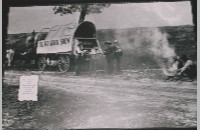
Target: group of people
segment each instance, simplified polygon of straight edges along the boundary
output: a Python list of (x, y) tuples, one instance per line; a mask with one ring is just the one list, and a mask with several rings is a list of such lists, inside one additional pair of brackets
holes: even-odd
[(104, 54), (106, 58), (107, 66), (107, 70), (108, 74), (112, 74), (114, 70), (114, 64), (116, 61), (116, 68), (117, 72), (120, 72), (121, 70), (121, 58), (123, 54), (122, 49), (120, 48), (117, 40), (116, 39), (113, 43), (109, 41), (106, 41), (105, 43), (106, 49), (104, 50)]
[[(174, 73), (173, 74), (167, 77), (167, 80), (175, 79), (179, 78), (183, 76), (186, 76), (193, 80), (194, 79), (196, 78), (197, 74), (197, 68), (196, 63), (195, 63), (187, 57), (188, 56), (184, 54), (181, 56), (175, 56), (171, 59), (173, 59), (172, 67), (168, 70)], [(122, 49), (121, 49), (117, 40), (112, 41), (114, 42), (106, 41), (105, 44), (105, 49), (103, 53), (105, 56), (105, 57), (107, 64), (107, 72), (108, 74), (112, 74), (114, 71), (115, 66), (116, 66), (116, 70), (117, 72), (121, 72), (121, 58), (123, 54)], [(36, 49), (34, 42), (35, 31), (34, 30), (29, 38), (28, 37), (26, 43), (27, 47), (27, 51), (20, 54), (26, 56), (26, 61), (30, 60), (31, 58), (29, 57), (33, 56), (34, 53), (35, 55), (35, 47)], [(91, 59), (91, 55), (89, 54), (92, 52), (85, 51), (81, 51), (81, 49), (77, 53), (78, 55), (76, 59), (76, 74), (79, 75), (80, 75), (81, 69), (83, 65), (83, 60)], [(6, 57), (8, 60), (8, 66), (11, 66), (11, 62), (13, 59), (14, 52), (10, 49), (5, 53), (7, 53)], [(78, 46), (78, 48), (82, 48), (83, 47), (79, 47), (83, 44), (77, 44)], [(95, 48), (94, 50), (96, 51), (99, 50)]]
[(172, 66), (173, 70), (172, 71), (174, 72), (173, 75), (167, 77), (167, 80), (177, 80), (184, 76), (187, 76), (189, 79), (194, 80), (196, 78), (197, 74), (197, 68), (196, 63), (189, 59), (187, 55), (183, 54), (183, 55), (180, 56), (182, 57), (176, 56), (175, 56), (171, 59), (173, 59), (173, 63)]
[[(115, 39), (113, 43), (109, 41), (106, 41), (105, 44), (105, 49), (103, 53), (105, 56), (105, 57), (107, 64), (107, 72), (108, 74), (112, 74), (114, 71), (114, 63), (116, 63), (116, 68), (117, 72), (121, 72), (121, 57), (123, 54), (122, 49), (120, 48), (117, 39), (116, 41)], [(79, 43), (76, 50), (78, 55), (77, 54), (76, 61), (76, 75), (80, 75), (83, 68), (83, 66), (87, 59), (91, 61), (89, 62), (93, 62), (90, 60), (95, 60), (95, 59), (91, 57), (93, 56), (89, 54), (92, 52), (86, 50), (82, 50), (80, 49), (82, 44)], [(95, 48), (94, 48), (95, 51), (99, 50)]]
[(94, 66), (95, 62), (94, 59), (95, 61), (94, 54), (96, 54), (98, 52), (99, 48), (96, 46), (91, 47), (91, 49), (84, 49), (84, 42), (81, 42), (77, 40), (74, 40), (76, 47), (75, 47), (76, 52), (75, 55), (76, 53), (75, 60), (75, 72), (76, 76), (80, 76), (82, 71), (86, 70), (91, 71), (92, 71), (92, 70)]
[[(188, 56), (184, 54), (181, 56), (175, 56), (172, 58), (173, 60), (171, 67), (169, 71), (171, 71), (171, 75), (167, 77), (167, 80), (170, 80), (179, 79), (184, 76), (186, 76), (191, 79), (193, 80), (196, 78), (197, 74), (197, 67), (195, 63), (187, 57)], [(103, 55), (104, 53), (107, 64), (107, 73), (112, 75), (116, 66), (116, 70), (118, 73), (121, 72), (121, 59), (123, 54), (122, 49), (121, 49), (117, 40), (112, 41), (114, 42), (106, 41), (105, 44), (105, 50), (103, 51)], [(80, 69), (82, 65), (82, 60), (80, 59), (86, 59), (81, 57), (87, 56), (86, 53), (80, 53), (78, 59), (76, 73), (78, 76), (80, 73)]]
[[(184, 54), (179, 57), (180, 56), (175, 56), (171, 59), (173, 59), (172, 67), (170, 68), (173, 68), (173, 75), (170, 76), (166, 79), (175, 79), (179, 80), (181, 78), (186, 76), (187, 77), (192, 80), (194, 80), (197, 76), (197, 64), (191, 60), (190, 60), (186, 54)], [(116, 63), (116, 68), (117, 72), (120, 72), (121, 70), (121, 58), (123, 54), (122, 49), (120, 48), (117, 40), (116, 39), (113, 43), (109, 41), (106, 41), (105, 43), (106, 49), (104, 50), (104, 54), (106, 58), (107, 64), (107, 70), (108, 74), (112, 74), (114, 71), (114, 63)]]

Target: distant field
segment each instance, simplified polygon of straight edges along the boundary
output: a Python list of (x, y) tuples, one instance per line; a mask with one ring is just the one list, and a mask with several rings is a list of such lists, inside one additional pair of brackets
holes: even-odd
[[(104, 49), (104, 42), (108, 40), (112, 41), (116, 39), (118, 40), (120, 45), (123, 50), (124, 54), (122, 60), (122, 69), (146, 68), (157, 68), (158, 66), (155, 60), (154, 55), (150, 50), (148, 47), (150, 42), (147, 40), (149, 40), (147, 36), (148, 34), (149, 36), (148, 31), (152, 29), (153, 28), (141, 27), (137, 27), (139, 28), (117, 29), (105, 29), (97, 30), (97, 37), (99, 41), (102, 48)], [(196, 57), (197, 53), (196, 47), (195, 34), (192, 26), (186, 25), (188, 26), (161, 27), (159, 27), (159, 29), (162, 33), (166, 33), (167, 39), (169, 43), (169, 44), (175, 51), (177, 55), (186, 54), (193, 60), (196, 61)], [(15, 49), (16, 47), (16, 52), (20, 52), (25, 50), (25, 38), (31, 34), (24, 33), (20, 33), (22, 34), (9, 34), (8, 37), (7, 43), (10, 43)], [(97, 58), (97, 69), (103, 69), (105, 66), (105, 60), (103, 55), (98, 55)]]

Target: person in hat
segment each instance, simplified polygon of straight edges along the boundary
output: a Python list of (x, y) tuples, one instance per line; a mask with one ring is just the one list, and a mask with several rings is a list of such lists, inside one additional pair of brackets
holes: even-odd
[(19, 53), (24, 56), (25, 60), (26, 65), (27, 64), (31, 64), (30, 63), (33, 58), (34, 60), (36, 56), (36, 52), (35, 37), (35, 30), (33, 30), (33, 31), (30, 35), (30, 36), (26, 38), (26, 51), (22, 53)]
[(113, 72), (113, 57), (115, 50), (111, 42), (110, 41), (106, 41), (105, 44), (106, 49), (104, 50), (104, 54), (106, 58), (107, 66), (107, 70), (108, 74), (112, 74)]
[(75, 41), (77, 42), (76, 45), (77, 43), (76, 50), (76, 55), (77, 53), (76, 57), (76, 61), (75, 70), (76, 76), (82, 75), (81, 74), (83, 64), (84, 56), (85, 51), (81, 49), (83, 49), (83, 43), (81, 42)]
[(114, 56), (114, 60), (116, 60), (116, 65), (117, 69), (116, 67), (118, 73), (119, 72), (121, 71), (121, 58), (123, 54), (122, 49), (120, 48), (117, 40), (114, 40), (114, 51), (115, 49)]
[(179, 76), (184, 75), (185, 75), (189, 77), (190, 79), (194, 80), (196, 78), (197, 74), (197, 67), (195, 63), (186, 56), (188, 55), (183, 54), (180, 58), (181, 62), (183, 66), (179, 69), (178, 70), (178, 75), (181, 75)]

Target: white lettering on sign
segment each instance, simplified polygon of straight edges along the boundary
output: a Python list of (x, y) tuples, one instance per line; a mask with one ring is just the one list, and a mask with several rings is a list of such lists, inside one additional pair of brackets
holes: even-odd
[(28, 101), (32, 100), (33, 101), (37, 101), (38, 99), (37, 95), (38, 91), (38, 86), (39, 76), (37, 75), (33, 75), (29, 76), (20, 76), (20, 86), (18, 94), (18, 100), (21, 101)]

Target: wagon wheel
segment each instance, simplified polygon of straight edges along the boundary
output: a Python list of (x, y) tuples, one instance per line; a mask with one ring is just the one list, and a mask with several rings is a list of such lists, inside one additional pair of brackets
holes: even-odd
[(70, 59), (68, 55), (61, 55), (59, 56), (58, 67), (59, 71), (64, 72), (68, 71), (68, 70), (70, 66)]
[(40, 58), (39, 56), (38, 63), (39, 70), (43, 71), (44, 70), (45, 70), (47, 64), (46, 63), (46, 58), (43, 56), (41, 56)]

